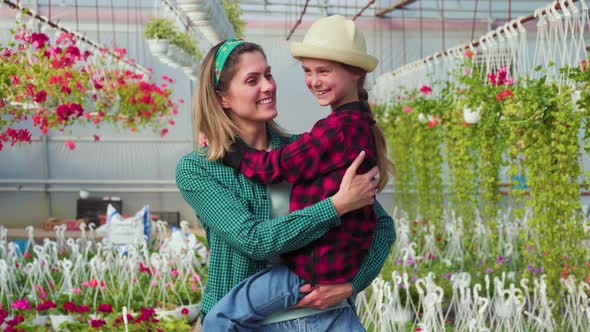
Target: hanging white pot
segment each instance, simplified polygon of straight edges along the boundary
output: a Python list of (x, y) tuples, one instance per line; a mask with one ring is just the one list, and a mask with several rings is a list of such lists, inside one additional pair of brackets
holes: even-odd
[(573, 110), (577, 112), (581, 111), (578, 106), (577, 103), (581, 97), (581, 90), (577, 90), (574, 90), (571, 95), (572, 98)]
[(481, 117), (481, 108), (477, 107), (479, 108), (472, 109), (466, 106), (463, 109), (463, 116), (465, 123), (470, 124), (475, 124), (479, 122)]
[(169, 44), (168, 40), (162, 39), (148, 39), (147, 41), (149, 49), (154, 56), (158, 56), (167, 52), (169, 45)]

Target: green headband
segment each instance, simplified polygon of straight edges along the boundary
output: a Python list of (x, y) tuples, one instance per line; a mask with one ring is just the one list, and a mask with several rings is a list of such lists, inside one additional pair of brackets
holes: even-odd
[(246, 42), (241, 39), (232, 38), (227, 40), (226, 40), (218, 50), (216, 54), (214, 65), (215, 73), (215, 87), (218, 87), (220, 77), (225, 63), (228, 57), (235, 48), (235, 47)]

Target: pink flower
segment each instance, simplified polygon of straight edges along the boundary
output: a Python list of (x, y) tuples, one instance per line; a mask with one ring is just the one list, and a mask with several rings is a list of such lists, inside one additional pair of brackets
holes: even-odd
[(431, 87), (427, 85), (423, 85), (420, 89), (420, 92), (426, 95), (430, 95), (432, 93), (432, 89)]
[(127, 53), (127, 50), (124, 48), (114, 48), (113, 51), (114, 52), (117, 54), (118, 54), (119, 58), (123, 58)]
[(11, 77), (11, 84), (14, 85), (19, 85), (20, 83), (20, 78), (18, 76), (14, 75), (12, 76)]
[(78, 294), (76, 293), (81, 293), (81, 289), (79, 288), (72, 288), (72, 292)]
[(29, 303), (27, 299), (20, 299), (14, 301), (11, 306), (12, 309), (23, 310), (30, 310), (31, 308)]
[(100, 136), (96, 135), (98, 134), (93, 134), (93, 137), (94, 141), (99, 141), (100, 140)]
[(179, 98), (178, 101), (180, 104), (184, 104), (184, 102), (185, 102), (183, 98)]
[(183, 315), (187, 315), (189, 314), (189, 310), (187, 308), (183, 308), (181, 311), (182, 316)]
[(172, 277), (173, 276), (178, 276), (179, 274), (178, 270), (174, 269), (172, 269), (170, 273)]
[(404, 105), (403, 112), (404, 112), (408, 113), (412, 111), (412, 107), (408, 105), (406, 105), (405, 107)]
[(90, 285), (88, 281), (82, 281), (81, 283), (81, 287), (89, 287)]
[[(74, 142), (71, 140), (67, 140), (64, 144), (68, 149), (73, 150), (74, 150), (76, 146)], [(88, 284), (84, 285), (84, 282), (82, 282), (82, 286), (88, 286)]]
[(163, 128), (160, 133), (160, 137), (162, 138), (167, 135), (168, 131), (168, 129), (167, 128)]

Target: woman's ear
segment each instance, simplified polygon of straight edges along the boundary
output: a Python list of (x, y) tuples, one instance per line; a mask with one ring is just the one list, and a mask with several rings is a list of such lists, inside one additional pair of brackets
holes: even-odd
[(216, 90), (216, 96), (218, 101), (220, 105), (223, 109), (227, 109), (230, 108), (229, 105), (227, 96), (224, 96), (220, 91)]

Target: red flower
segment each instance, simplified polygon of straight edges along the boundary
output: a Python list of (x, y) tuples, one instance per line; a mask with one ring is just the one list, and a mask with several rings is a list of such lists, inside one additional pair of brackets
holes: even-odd
[(438, 125), (438, 122), (436, 118), (432, 118), (428, 123), (428, 128), (432, 128)]
[(37, 305), (36, 308), (37, 311), (44, 311), (49, 309), (57, 307), (53, 301), (46, 301), (42, 303)]
[(98, 134), (93, 134), (93, 137), (94, 141), (99, 141), (100, 140), (100, 136), (96, 135)]
[(189, 310), (187, 308), (183, 308), (181, 311), (182, 316), (183, 315), (187, 315), (189, 314)]
[(512, 98), (513, 96), (513, 95), (512, 91), (508, 89), (505, 89), (498, 93), (497, 97), (497, 101), (501, 101), (506, 98)]
[(465, 57), (468, 57), (466, 58), (471, 59), (473, 55), (473, 53), (468, 50), (467, 49), (464, 53)]
[(47, 92), (44, 90), (40, 90), (42, 91), (37, 92), (34, 97), (34, 102), (40, 103), (45, 102), (47, 97)]
[(160, 135), (161, 137), (162, 138), (167, 135), (168, 131), (168, 129), (167, 128), (163, 128), (161, 131)]
[(97, 309), (97, 311), (107, 313), (111, 313), (113, 312), (112, 305), (108, 304), (100, 304)]
[(30, 37), (30, 41), (33, 46), (37, 49), (41, 48), (45, 46), (49, 40), (48, 36), (43, 33), (32, 33)]
[(432, 88), (427, 85), (423, 85), (420, 89), (420, 92), (426, 95), (430, 95), (432, 92)]
[(85, 313), (89, 311), (89, 307), (85, 305), (81, 305), (77, 307), (76, 310), (79, 313)]
[(67, 140), (64, 144), (65, 146), (71, 150), (74, 150), (75, 148), (75, 143), (71, 140)]
[(14, 326), (19, 324), (20, 323), (25, 321), (24, 316), (20, 315), (17, 315), (11, 320), (6, 321), (5, 323), (10, 326)]
[(64, 311), (65, 310), (69, 312), (76, 312), (77, 307), (76, 306), (73, 302), (68, 301), (63, 304)]
[(89, 321), (92, 328), (98, 329), (107, 323), (106, 322), (104, 319), (93, 319)]
[(583, 60), (581, 63), (581, 67), (582, 71), (586, 71), (587, 67), (587, 60)]

